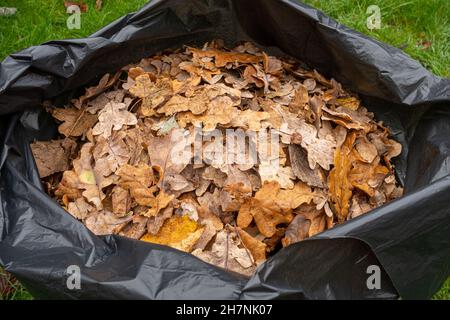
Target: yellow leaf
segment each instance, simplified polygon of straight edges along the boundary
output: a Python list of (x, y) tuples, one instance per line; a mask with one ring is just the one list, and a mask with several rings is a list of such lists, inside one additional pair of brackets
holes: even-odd
[(174, 216), (167, 220), (160, 229), (157, 235), (153, 235), (148, 233), (141, 238), (141, 240), (158, 244), (165, 245), (189, 252), (198, 240), (200, 237), (203, 230), (196, 222), (190, 219), (186, 214), (182, 216)]
[(80, 182), (88, 184), (96, 184), (96, 181), (94, 173), (92, 170), (84, 170), (80, 173), (79, 178)]

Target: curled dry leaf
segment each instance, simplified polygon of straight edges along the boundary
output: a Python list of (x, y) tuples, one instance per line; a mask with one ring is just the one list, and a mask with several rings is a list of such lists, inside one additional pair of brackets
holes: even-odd
[(344, 221), (347, 217), (349, 209), (349, 201), (352, 195), (352, 191), (353, 187), (348, 176), (350, 172), (352, 163), (351, 153), (356, 136), (355, 132), (351, 132), (347, 137), (342, 145), (337, 148), (334, 159), (334, 168), (330, 171), (329, 180), (330, 196), (332, 205), (335, 209), (336, 214), (339, 221)]
[(266, 246), (267, 245), (262, 242), (251, 236), (241, 228), (237, 228), (237, 232), (241, 240), (243, 245), (249, 250), (253, 258), (257, 264), (258, 264), (266, 260)]
[(97, 175), (91, 165), (92, 159), (92, 154), (91, 152), (93, 145), (92, 143), (85, 143), (81, 149), (79, 158), (75, 159), (73, 162), (73, 170), (65, 171), (62, 180), (58, 186), (56, 193), (59, 191), (63, 194), (69, 194), (73, 195), (77, 198), (80, 194), (85, 197), (87, 201), (95, 205), (100, 211), (103, 207), (102, 202), (105, 196), (102, 191), (102, 189), (110, 184), (110, 181), (103, 179)]
[(140, 164), (136, 166), (132, 166), (128, 164), (125, 164), (116, 171), (116, 174), (120, 177), (119, 181), (119, 185), (124, 189), (129, 191), (134, 201), (143, 206), (149, 206), (153, 207), (156, 203), (156, 199), (154, 194), (157, 190), (157, 186), (154, 186), (155, 182), (155, 178), (152, 170), (149, 166), (144, 164)]
[(289, 147), (289, 155), (292, 168), (294, 174), (297, 178), (311, 186), (322, 188), (326, 185), (325, 184), (318, 168), (311, 169), (308, 164), (307, 158), (307, 154), (305, 150), (299, 146), (292, 143)]

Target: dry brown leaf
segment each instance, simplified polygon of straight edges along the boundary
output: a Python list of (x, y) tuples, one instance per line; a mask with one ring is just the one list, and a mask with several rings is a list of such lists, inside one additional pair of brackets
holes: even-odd
[(307, 219), (300, 215), (296, 215), (286, 230), (285, 237), (281, 240), (284, 247), (297, 242), (303, 240), (308, 237), (309, 231), (311, 225), (311, 221)]
[(348, 176), (350, 172), (352, 163), (351, 153), (356, 138), (356, 134), (353, 130), (347, 136), (342, 146), (337, 148), (334, 158), (334, 168), (330, 171), (329, 180), (330, 198), (338, 219), (341, 222), (345, 221), (348, 215), (349, 209), (349, 202), (352, 196), (352, 192), (353, 186), (350, 181)]
[(30, 145), (41, 179), (57, 172), (61, 172), (69, 169), (69, 161), (74, 149), (76, 148), (76, 143), (70, 139), (60, 139), (62, 140), (42, 141), (38, 141), (34, 142)]
[(144, 164), (140, 164), (136, 166), (132, 166), (128, 164), (125, 164), (116, 171), (116, 174), (120, 177), (119, 181), (119, 185), (123, 188), (130, 191), (131, 196), (139, 205), (153, 207), (156, 203), (156, 199), (154, 193), (158, 190), (154, 184), (156, 183), (152, 168)]
[(67, 210), (70, 214), (76, 218), (76, 219), (83, 220), (87, 218), (91, 212), (95, 212), (96, 211), (94, 207), (87, 203), (84, 199), (84, 198), (79, 197), (81, 198), (77, 198), (74, 202), (70, 202), (68, 205)]
[(355, 147), (363, 162), (371, 163), (375, 159), (378, 154), (376, 147), (365, 138), (359, 138), (356, 140)]
[(57, 119), (63, 122), (58, 128), (59, 132), (67, 137), (76, 137), (84, 135), (97, 121), (97, 115), (87, 112), (86, 109), (66, 108), (56, 108), (52, 110), (52, 116)]
[(119, 216), (126, 216), (129, 211), (131, 207), (131, 200), (129, 191), (119, 186), (115, 186), (113, 189), (112, 194), (112, 205), (113, 213)]
[(316, 164), (319, 164), (322, 168), (326, 170), (330, 170), (330, 166), (333, 162), (333, 157), (335, 149), (335, 142), (325, 139), (318, 138), (317, 131), (315, 127), (303, 121), (299, 121), (299, 128), (294, 131), (299, 134), (301, 138), (301, 145), (307, 152), (307, 157), (310, 168), (313, 170), (316, 168)]
[(245, 53), (227, 52), (219, 50), (211, 49), (202, 50), (195, 48), (190, 48), (187, 50), (195, 56), (193, 57), (199, 58), (210, 57), (215, 59), (215, 65), (218, 67), (223, 67), (230, 63), (246, 64), (251, 63), (257, 63), (262, 60), (263, 56), (249, 54)]
[(250, 252), (244, 248), (239, 246), (241, 245), (239, 237), (234, 232), (230, 232), (226, 230), (223, 230), (218, 233), (210, 251), (203, 251), (199, 249), (194, 250), (192, 254), (205, 261), (223, 268), (249, 276), (254, 272), (256, 266)]
[(242, 128), (246, 130), (254, 131), (258, 131), (264, 126), (261, 122), (270, 118), (270, 114), (267, 112), (255, 111), (247, 109), (243, 111), (238, 112), (235, 116), (231, 121), (229, 125), (234, 127), (238, 127)]
[(115, 230), (120, 229), (125, 224), (129, 222), (133, 217), (127, 217), (119, 218), (112, 213), (107, 211), (100, 211), (91, 214), (85, 219), (84, 223), (88, 229), (92, 232), (97, 235), (104, 235), (113, 234)]
[(349, 129), (363, 130), (367, 132), (371, 131), (374, 125), (371, 118), (368, 115), (365, 109), (361, 108), (356, 111), (345, 107), (339, 107), (335, 109), (337, 110), (332, 110), (326, 107), (321, 108), (324, 112), (322, 119), (324, 120), (328, 120), (336, 123)]
[(289, 155), (293, 173), (297, 178), (311, 186), (322, 188), (325, 187), (325, 184), (318, 168), (312, 169), (309, 167), (307, 159), (307, 154), (305, 150), (299, 146), (292, 143), (289, 147)]
[(82, 96), (77, 100), (75, 100), (75, 106), (79, 109), (81, 108), (84, 103), (90, 99), (94, 98), (105, 91), (106, 90), (112, 87), (118, 80), (120, 76), (121, 72), (117, 72), (115, 75), (106, 74), (100, 79), (98, 84), (94, 86), (86, 88), (85, 94)]
[(129, 223), (125, 225), (121, 229), (120, 228), (119, 235), (134, 239), (139, 239), (145, 234), (148, 218), (139, 215), (135, 215)]
[(191, 145), (189, 139), (185, 140), (180, 131), (173, 130), (164, 136), (158, 137), (150, 136), (146, 137), (146, 142), (148, 146), (147, 150), (152, 166), (161, 168), (162, 176), (159, 186), (167, 191), (178, 191), (185, 187), (190, 183), (183, 177), (178, 176), (186, 167), (189, 162), (192, 155), (188, 155), (187, 159), (183, 153), (177, 153), (177, 151), (182, 151)]
[(175, 197), (174, 195), (166, 194), (162, 189), (157, 196), (154, 203), (150, 209), (142, 215), (149, 217), (153, 217), (157, 215), (160, 211), (161, 210), (166, 208)]
[(177, 115), (177, 120), (180, 126), (184, 128), (189, 122), (196, 126), (202, 125), (204, 131), (211, 131), (215, 129), (219, 125), (227, 125), (235, 118), (239, 116), (239, 110), (233, 106), (232, 100), (227, 96), (221, 96), (211, 101), (209, 109), (202, 115), (195, 115), (191, 112), (187, 112), (181, 113)]
[(275, 200), (280, 207), (284, 209), (294, 209), (305, 203), (307, 204), (314, 200), (317, 196), (315, 192), (313, 192), (311, 188), (304, 183), (300, 182), (297, 182), (292, 189), (284, 190), (279, 190)]
[(304, 111), (306, 106), (307, 108), (308, 106), (309, 100), (308, 91), (306, 87), (304, 85), (300, 84), (296, 90), (295, 93), (294, 97), (290, 102), (289, 106), (289, 110), (293, 113), (297, 114)]
[(73, 170), (67, 171), (64, 172), (62, 182), (58, 185), (59, 193), (57, 189), (56, 193), (61, 196), (68, 193), (65, 192), (68, 191), (72, 194), (78, 194), (73, 190), (83, 190), (81, 193), (88, 201), (96, 206), (100, 211), (103, 207), (102, 202), (105, 196), (102, 191), (102, 188), (108, 186), (111, 181), (103, 179), (102, 177), (98, 176), (92, 167), (92, 151), (93, 143), (85, 143), (81, 149), (79, 158), (75, 159), (73, 162)]
[(191, 97), (185, 97), (180, 95), (176, 95), (170, 98), (158, 111), (160, 113), (164, 113), (167, 117), (177, 113), (185, 111), (190, 111), (192, 114), (197, 115), (201, 114), (207, 110), (210, 100), (206, 94), (199, 94)]
[(111, 137), (112, 130), (116, 131), (121, 129), (125, 125), (129, 125), (129, 126), (137, 124), (137, 120), (136, 116), (132, 113), (126, 110), (127, 105), (123, 103), (109, 102), (99, 113), (98, 119), (99, 121), (95, 126), (92, 131), (92, 135), (101, 135), (105, 138)]
[(201, 223), (204, 227), (203, 231), (200, 237), (194, 247), (194, 251), (196, 249), (204, 250), (206, 247), (211, 241), (216, 234), (218, 230), (215, 228), (213, 223), (209, 220), (206, 220)]
[(84, 13), (88, 11), (88, 5), (82, 1), (64, 1), (64, 4), (65, 8), (68, 8), (72, 6), (76, 6), (79, 7), (80, 11), (80, 12)]
[(342, 98), (336, 99), (336, 102), (338, 106), (341, 106), (349, 109), (355, 111), (359, 108), (360, 104), (360, 102), (357, 98), (353, 97), (348, 97), (350, 98)]
[(182, 70), (184, 70), (190, 73), (191, 75), (200, 77), (205, 81), (210, 84), (214, 84), (218, 82), (222, 77), (223, 75), (220, 70), (217, 69), (213, 70), (209, 70), (198, 66), (191, 62), (181, 62), (178, 67)]
[(129, 161), (131, 157), (131, 153), (129, 149), (128, 145), (126, 141), (126, 133), (122, 131), (113, 133), (111, 138), (106, 139), (100, 135), (93, 149), (93, 157), (95, 161), (95, 166), (96, 170), (104, 176), (108, 176), (113, 173), (121, 166), (125, 164)]
[(245, 228), (249, 226), (253, 219), (254, 219), (259, 230), (265, 237), (271, 237), (276, 233), (278, 224), (288, 224), (293, 218), (292, 213), (291, 202), (286, 200), (287, 194), (283, 194), (280, 202), (278, 198), (280, 190), (279, 182), (273, 181), (271, 182), (265, 182), (259, 191), (255, 193), (255, 198), (251, 198), (245, 201), (240, 208), (237, 220), (237, 225), (241, 228)]
[(173, 206), (169, 206), (164, 209), (160, 211), (157, 215), (153, 217), (149, 217), (147, 221), (147, 229), (148, 233), (152, 235), (156, 235), (166, 220), (172, 217), (173, 211)]
[(370, 164), (359, 161), (354, 161), (352, 168), (348, 175), (349, 180), (353, 186), (361, 190), (367, 194), (372, 197), (375, 193), (377, 188), (381, 186), (385, 178), (389, 173), (389, 169), (384, 166), (379, 164), (379, 158), (377, 158)]
[(359, 193), (355, 193), (352, 198), (351, 203), (351, 205), (349, 210), (350, 218), (355, 218), (371, 210), (372, 210), (372, 206), (369, 203), (367, 199), (363, 194)]
[(258, 240), (251, 236), (241, 228), (237, 227), (237, 232), (239, 235), (241, 239), (242, 243), (250, 252), (256, 264), (259, 264), (266, 260), (266, 244)]

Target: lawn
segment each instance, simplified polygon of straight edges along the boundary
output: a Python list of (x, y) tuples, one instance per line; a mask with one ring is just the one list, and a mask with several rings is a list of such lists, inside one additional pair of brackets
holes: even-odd
[[(306, 0), (305, 2), (319, 8), (329, 15), (345, 25), (402, 49), (412, 57), (421, 62), (424, 66), (437, 75), (450, 78), (450, 25), (449, 21), (450, 11), (450, 2), (446, 0), (417, 0), (413, 1), (393, 0), (334, 0)], [(148, 1), (145, 0), (103, 0), (103, 8), (99, 11), (94, 9), (95, 0), (87, 0), (83, 1), (88, 5), (89, 10), (81, 15), (81, 28), (70, 30), (66, 27), (67, 14), (63, 4), (65, 0), (1, 0), (0, 7), (15, 7), (19, 10), (14, 16), (0, 16), (0, 61), (9, 54), (30, 46), (39, 44), (48, 40), (85, 37), (119, 17), (125, 14), (136, 10)], [(0, 298), (17, 299), (32, 299), (31, 295), (17, 282), (6, 277), (4, 272), (0, 270), (0, 278), (9, 283), (12, 288), (9, 294)], [(366, 11), (371, 4), (379, 5), (381, 16), (381, 29), (369, 30), (366, 25), (366, 20), (369, 15)], [(433, 298), (450, 300), (450, 278)]]

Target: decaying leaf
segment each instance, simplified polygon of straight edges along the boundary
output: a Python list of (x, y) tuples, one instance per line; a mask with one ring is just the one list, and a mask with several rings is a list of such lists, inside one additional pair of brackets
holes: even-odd
[(174, 216), (165, 222), (159, 231), (157, 235), (147, 234), (142, 237), (141, 240), (154, 243), (171, 246), (172, 247), (183, 251), (190, 252), (202, 234), (203, 228), (199, 226), (196, 222), (190, 219), (186, 214), (182, 216)]
[(41, 179), (57, 172), (62, 172), (69, 169), (69, 161), (76, 147), (76, 143), (70, 139), (60, 139), (62, 140), (42, 141), (37, 141), (31, 144), (31, 148)]
[(249, 250), (245, 249), (242, 245), (240, 239), (237, 234), (228, 230), (223, 230), (218, 233), (210, 251), (206, 251), (199, 249), (194, 250), (192, 254), (205, 261), (223, 268), (249, 276), (253, 273), (256, 267), (254, 260)]

